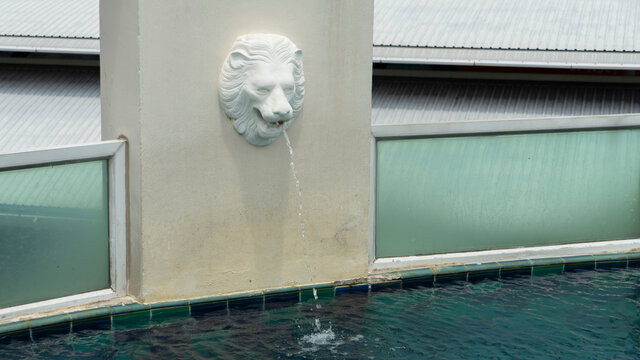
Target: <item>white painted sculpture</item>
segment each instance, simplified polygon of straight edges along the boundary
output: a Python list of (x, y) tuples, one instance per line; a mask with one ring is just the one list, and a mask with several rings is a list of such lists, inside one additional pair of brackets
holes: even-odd
[(223, 65), (219, 80), (219, 94), (221, 103), (226, 114), (232, 119), (236, 131), (244, 136), (249, 143), (256, 146), (266, 146), (276, 140), (291, 124), (301, 110), (304, 96), (304, 76), (302, 62), (302, 52), (286, 37), (274, 34), (248, 34), (237, 38)]

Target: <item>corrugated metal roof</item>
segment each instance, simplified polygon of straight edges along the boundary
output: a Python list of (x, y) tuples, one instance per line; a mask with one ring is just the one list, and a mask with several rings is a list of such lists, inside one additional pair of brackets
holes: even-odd
[(374, 62), (401, 63), (500, 66), (553, 67), (568, 68), (605, 68), (640, 69), (640, 0), (481, 0), (375, 0), (374, 15)]
[(640, 51), (640, 2), (635, 0), (517, 0), (375, 0), (374, 33), (374, 45), (457, 48), (557, 50), (594, 51)]
[(373, 83), (372, 106), (372, 125), (403, 124), (484, 120), (518, 119), (573, 116), (640, 113), (640, 88), (637, 84), (629, 85), (535, 82), (482, 80), (393, 78), (375, 77)]
[(15, 51), (99, 54), (99, 0), (1, 0), (0, 5), (0, 51)]
[(4, 65), (0, 67), (0, 130), (0, 152), (2, 153), (47, 147), (86, 143), (100, 141), (101, 133), (99, 70), (92, 68), (59, 68), (53, 69), (38, 67), (25, 67)]
[(0, 4), (0, 36), (47, 37), (74, 38), (99, 38), (99, 0), (2, 0)]

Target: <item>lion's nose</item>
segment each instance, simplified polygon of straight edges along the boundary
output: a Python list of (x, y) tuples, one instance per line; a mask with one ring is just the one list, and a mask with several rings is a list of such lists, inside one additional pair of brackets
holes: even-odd
[(271, 104), (271, 112), (275, 117), (282, 118), (288, 116), (292, 113), (292, 108), (287, 99), (282, 89), (278, 85), (273, 91), (269, 99), (269, 103)]
[(291, 113), (291, 108), (282, 108), (274, 110), (274, 115), (287, 115)]
[(273, 110), (273, 114), (276, 116), (283, 116), (288, 115), (292, 112), (292, 108), (288, 102), (284, 97), (281, 97), (274, 105)]

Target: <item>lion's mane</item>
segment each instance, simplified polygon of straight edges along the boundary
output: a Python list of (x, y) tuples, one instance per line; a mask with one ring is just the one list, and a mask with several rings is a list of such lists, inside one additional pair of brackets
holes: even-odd
[[(259, 62), (272, 63), (276, 61), (286, 64), (291, 63), (293, 67), (293, 74), (295, 85), (294, 92), (290, 104), (292, 108), (293, 119), (297, 116), (302, 107), (304, 95), (304, 77), (301, 54), (294, 43), (284, 36), (273, 34), (251, 34), (238, 37), (231, 50), (230, 54), (225, 60), (219, 77), (219, 94), (224, 111), (234, 122), (235, 129), (249, 139), (255, 137), (257, 132), (256, 117), (260, 116), (258, 112), (254, 111), (243, 90), (245, 85), (247, 71), (253, 65)], [(231, 59), (234, 52), (239, 52), (244, 56)], [(288, 121), (286, 127), (290, 125), (292, 121)]]

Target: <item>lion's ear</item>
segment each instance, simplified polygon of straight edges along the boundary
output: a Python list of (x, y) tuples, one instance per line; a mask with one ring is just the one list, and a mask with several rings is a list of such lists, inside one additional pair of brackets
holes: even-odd
[(235, 50), (229, 54), (229, 64), (230, 64), (232, 68), (236, 69), (242, 67), (243, 64), (249, 61), (249, 57), (244, 51), (240, 50)]
[(298, 49), (294, 52), (294, 56), (298, 62), (301, 62), (302, 58), (302, 50)]

